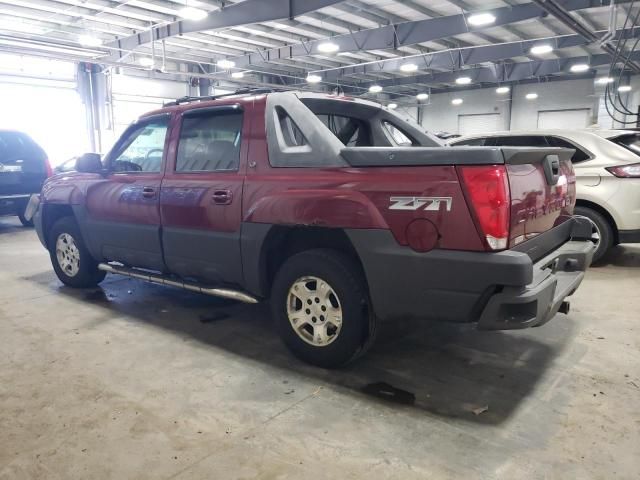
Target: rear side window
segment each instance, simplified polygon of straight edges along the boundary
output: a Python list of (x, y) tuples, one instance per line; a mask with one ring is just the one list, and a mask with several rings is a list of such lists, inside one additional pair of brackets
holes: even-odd
[(575, 150), (575, 152), (571, 159), (572, 163), (578, 163), (590, 159), (590, 156), (584, 151), (577, 146), (568, 141), (558, 137), (549, 137), (548, 139), (550, 146), (555, 147), (573, 149)]
[(515, 135), (513, 136), (494, 137), (494, 141), (493, 145), (497, 146), (512, 147), (550, 147), (546, 140), (545, 136), (533, 136)]
[(241, 134), (243, 115), (240, 110), (226, 111), (211, 111), (206, 111), (199, 112), (195, 110), (183, 118), (179, 142), (176, 165), (176, 172), (201, 172), (224, 171), (237, 171), (239, 167)]
[(393, 124), (387, 121), (383, 121), (382, 124), (383, 127), (387, 133), (391, 138), (396, 145), (408, 147), (414, 145), (414, 143), (410, 137), (403, 131), (399, 128)]
[(308, 143), (304, 135), (296, 124), (283, 108), (276, 106), (276, 110), (279, 124), (279, 128), (286, 146), (291, 147), (303, 146), (308, 145)]
[(371, 132), (368, 123), (353, 117), (330, 114), (317, 114), (317, 116), (323, 123), (344, 145), (349, 147), (360, 146), (372, 146)]
[(485, 143), (486, 139), (484, 138), (473, 138), (475, 139), (471, 139), (463, 140), (458, 142), (452, 143), (452, 146), (485, 146)]
[(634, 134), (626, 134), (621, 136), (610, 138), (609, 140), (627, 149), (635, 154), (640, 156), (640, 134)]
[(3, 170), (38, 172), (45, 172), (46, 168), (44, 161), (45, 157), (44, 151), (28, 136), (19, 132), (0, 132), (0, 162)]

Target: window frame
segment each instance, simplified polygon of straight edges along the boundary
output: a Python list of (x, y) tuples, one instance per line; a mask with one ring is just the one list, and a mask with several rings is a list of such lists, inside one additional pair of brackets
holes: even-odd
[[(118, 140), (103, 160), (103, 165), (110, 175), (148, 175), (163, 174), (166, 165), (167, 153), (169, 147), (172, 115), (168, 112), (144, 117), (140, 118), (127, 127)], [(158, 171), (118, 171), (114, 170), (113, 165), (114, 158), (122, 154), (124, 150), (120, 150), (122, 146), (129, 137), (132, 131), (146, 124), (151, 123), (158, 120), (162, 120), (166, 121), (166, 130), (160, 167)]]
[[(578, 151), (580, 151), (587, 155), (586, 159), (575, 162), (571, 159), (572, 163), (579, 164), (591, 160), (595, 158), (595, 156), (592, 152), (585, 148), (576, 144), (576, 142), (561, 135), (550, 134), (545, 136), (549, 137), (548, 138), (548, 144), (550, 139), (555, 138), (562, 140), (568, 143), (573, 146), (572, 148)], [(551, 147), (556, 148), (567, 148), (565, 147), (556, 147), (550, 144)]]
[[(175, 147), (175, 153), (173, 167), (171, 174), (180, 175), (189, 175), (193, 174), (197, 175), (210, 174), (237, 174), (240, 170), (242, 159), (242, 152), (241, 152), (243, 137), (243, 133), (245, 118), (245, 114), (244, 110), (240, 104), (230, 104), (226, 105), (218, 105), (206, 107), (189, 109), (180, 114), (178, 130)], [(237, 112), (241, 114), (240, 138), (239, 140), (240, 144), (238, 150), (238, 162), (235, 169), (217, 170), (178, 170), (178, 157), (181, 138), (183, 131), (185, 118), (210, 114), (219, 112)]]

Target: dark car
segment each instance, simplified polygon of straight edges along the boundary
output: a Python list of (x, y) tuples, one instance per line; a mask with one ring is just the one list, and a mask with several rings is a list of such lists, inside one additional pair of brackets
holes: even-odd
[(9, 215), (17, 215), (24, 226), (31, 226), (32, 222), (25, 217), (25, 210), (31, 194), (40, 192), (43, 183), (52, 173), (45, 151), (33, 140), (26, 134), (18, 131), (6, 130), (0, 130), (0, 216)]
[(408, 318), (474, 322), (482, 329), (515, 329), (541, 325), (570, 307), (566, 299), (579, 287), (594, 250), (589, 220), (574, 216), (575, 182), (570, 150), (555, 148), (446, 148), (419, 127), (380, 105), (361, 100), (310, 93), (279, 92), (270, 94), (184, 99), (142, 117), (128, 128), (105, 158), (89, 153), (78, 158), (75, 172), (53, 177), (45, 183), (33, 221), (40, 239), (48, 250), (58, 279), (71, 287), (93, 287), (111, 272), (170, 286), (251, 303), (270, 299), (275, 321), (287, 345), (303, 360), (325, 367), (336, 367), (361, 354), (372, 342), (378, 321)]

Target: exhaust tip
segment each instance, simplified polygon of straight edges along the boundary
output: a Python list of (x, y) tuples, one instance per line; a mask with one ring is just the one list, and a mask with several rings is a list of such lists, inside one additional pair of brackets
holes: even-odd
[(559, 309), (559, 312), (565, 314), (565, 315), (569, 314), (570, 310), (570, 302), (568, 301), (563, 301)]

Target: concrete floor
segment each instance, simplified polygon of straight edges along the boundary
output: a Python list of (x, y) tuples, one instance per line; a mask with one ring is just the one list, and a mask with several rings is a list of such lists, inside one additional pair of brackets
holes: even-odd
[(111, 276), (95, 291), (76, 291), (62, 286), (53, 275), (48, 256), (32, 231), (10, 218), (1, 218), (0, 231), (0, 478), (93, 479), (241, 479), (355, 478), (586, 479), (640, 479), (640, 246), (618, 246), (602, 267), (593, 268), (572, 302), (572, 312), (539, 329), (515, 332), (477, 332), (467, 327), (402, 323), (386, 326), (369, 355), (343, 371), (325, 371), (301, 364), (287, 352), (273, 332), (265, 306), (237, 305), (198, 295)]

